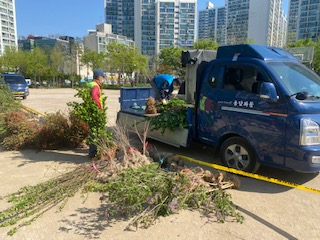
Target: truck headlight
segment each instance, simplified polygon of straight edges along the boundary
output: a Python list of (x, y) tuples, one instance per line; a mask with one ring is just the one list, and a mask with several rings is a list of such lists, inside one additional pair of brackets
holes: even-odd
[(303, 118), (300, 121), (300, 145), (305, 146), (313, 145), (317, 145), (320, 144), (320, 132), (319, 125), (315, 122), (309, 119)]

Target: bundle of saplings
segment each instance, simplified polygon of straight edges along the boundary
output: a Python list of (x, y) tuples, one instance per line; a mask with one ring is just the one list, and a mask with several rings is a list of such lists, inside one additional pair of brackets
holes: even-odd
[(156, 116), (150, 117), (147, 119), (151, 122), (150, 123), (151, 130), (161, 130), (162, 135), (167, 130), (171, 131), (175, 131), (178, 128), (186, 128), (187, 126), (187, 107), (184, 105), (186, 104), (185, 100), (175, 98), (167, 102), (166, 104), (162, 104), (161, 102), (157, 102), (156, 105), (157, 112), (162, 114)]

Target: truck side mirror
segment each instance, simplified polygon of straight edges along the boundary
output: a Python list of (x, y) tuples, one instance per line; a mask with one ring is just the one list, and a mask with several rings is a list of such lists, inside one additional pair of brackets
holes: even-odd
[(274, 84), (270, 82), (262, 82), (260, 92), (260, 97), (263, 99), (267, 100), (269, 102), (277, 102), (279, 100), (279, 96), (277, 94), (276, 89)]

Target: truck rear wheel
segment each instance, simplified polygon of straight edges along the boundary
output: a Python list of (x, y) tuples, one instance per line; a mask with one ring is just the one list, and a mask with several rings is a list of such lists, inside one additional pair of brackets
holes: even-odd
[(237, 137), (232, 137), (228, 139), (222, 144), (220, 151), (220, 155), (223, 166), (224, 165), (231, 168), (248, 172), (256, 172), (260, 166), (261, 165), (257, 162), (256, 157), (252, 148), (243, 138)]

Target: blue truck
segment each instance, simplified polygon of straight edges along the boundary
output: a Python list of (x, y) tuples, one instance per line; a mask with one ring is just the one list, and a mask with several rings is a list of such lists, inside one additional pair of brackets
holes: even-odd
[[(213, 146), (219, 154), (222, 164), (228, 167), (251, 172), (256, 172), (261, 164), (268, 166), (301, 172), (318, 172), (320, 168), (320, 77), (285, 50), (267, 46), (247, 44), (242, 45), (222, 46), (216, 51), (195, 50), (182, 52), (182, 65), (186, 67), (185, 90), (184, 98), (188, 107), (188, 128), (167, 132), (163, 135), (158, 131), (148, 131), (148, 137), (176, 146), (188, 147), (190, 141), (195, 141)], [(143, 108), (146, 99), (153, 94), (151, 88), (121, 88), (120, 102), (121, 108), (117, 115), (118, 122), (126, 123), (128, 128), (134, 124), (141, 124), (142, 120), (146, 118)], [(136, 107), (132, 108), (132, 104), (142, 108)]]
[(12, 93), (14, 97), (21, 97), (22, 99), (26, 99), (29, 94), (29, 88), (25, 78), (22, 74), (16, 73), (2, 73), (1, 75), (0, 84), (4, 84), (8, 86)]

